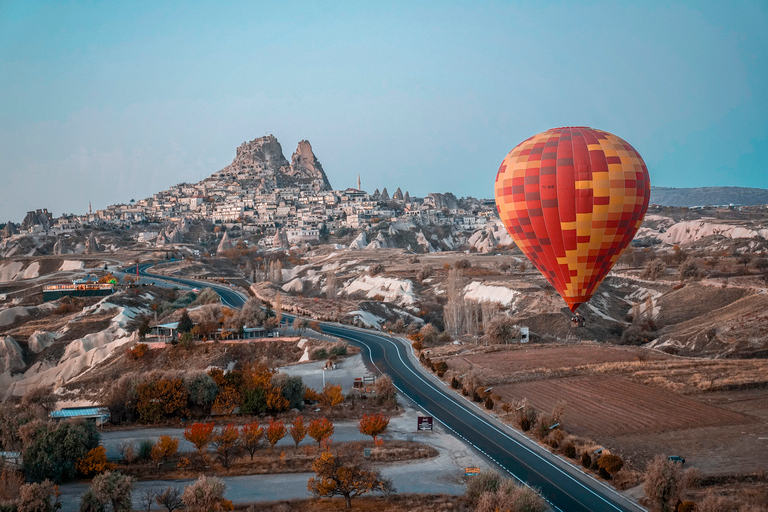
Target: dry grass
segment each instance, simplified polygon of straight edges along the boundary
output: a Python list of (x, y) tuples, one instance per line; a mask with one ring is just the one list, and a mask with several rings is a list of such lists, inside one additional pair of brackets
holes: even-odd
[[(396, 494), (386, 497), (365, 496), (354, 499), (352, 505), (354, 510), (377, 512), (471, 512), (471, 506), (461, 497), (446, 495), (416, 494)], [(260, 503), (248, 506), (244, 505), (237, 506), (236, 510), (255, 512), (327, 512), (345, 510), (344, 500), (340, 498), (332, 499), (315, 499), (278, 501), (269, 503)]]

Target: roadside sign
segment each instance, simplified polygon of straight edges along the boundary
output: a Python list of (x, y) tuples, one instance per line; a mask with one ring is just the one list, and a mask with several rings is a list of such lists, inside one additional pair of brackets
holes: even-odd
[(365, 448), (364, 451), (364, 458), (370, 458), (371, 456), (371, 449), (369, 448)]
[(433, 417), (429, 416), (419, 416), (417, 419), (417, 431), (433, 431)]
[(479, 475), (480, 471), (480, 467), (468, 467), (466, 468), (465, 469), (465, 476), (475, 476)]

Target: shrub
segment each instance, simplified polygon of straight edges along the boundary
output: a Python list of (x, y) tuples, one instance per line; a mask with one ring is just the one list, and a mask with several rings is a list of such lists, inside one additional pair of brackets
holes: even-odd
[(140, 440), (138, 447), (138, 453), (137, 455), (140, 460), (149, 460), (151, 457), (152, 451), (154, 444), (151, 440), (145, 440)]
[(592, 459), (591, 455), (588, 450), (587, 452), (586, 449), (582, 454), (581, 458), (581, 462), (582, 466), (586, 469), (590, 469), (592, 465)]
[(167, 461), (177, 453), (179, 441), (178, 439), (170, 436), (165, 435), (160, 437), (156, 443), (152, 448), (151, 455), (152, 460), (157, 463), (163, 463)]
[(497, 344), (514, 342), (513, 341), (518, 337), (520, 332), (511, 317), (502, 314), (496, 316), (490, 321), (486, 327), (485, 332), (491, 342)]
[(376, 395), (376, 403), (382, 405), (397, 406), (397, 391), (391, 378), (387, 375), (383, 375), (377, 379), (374, 385), (374, 392)]
[(681, 465), (675, 462), (670, 461), (662, 455), (658, 455), (648, 463), (645, 474), (643, 487), (646, 495), (654, 509), (666, 512), (672, 510), (671, 504), (682, 495), (683, 486)]
[(376, 413), (378, 414), (364, 415), (358, 423), (358, 429), (361, 434), (367, 435), (372, 437), (375, 442), (377, 437), (386, 431), (390, 418), (380, 413)]
[(677, 512), (696, 512), (697, 508), (695, 502), (688, 500), (689, 501), (684, 501), (678, 505), (677, 510)]
[(451, 381), (451, 386), (453, 389), (457, 389), (461, 388), (461, 384), (459, 380), (454, 376)]
[(432, 364), (433, 371), (440, 377), (442, 377), (448, 369), (448, 364), (444, 361), (440, 361)]
[(23, 466), (25, 474), (28, 480), (40, 482), (46, 479), (56, 483), (75, 477), (77, 461), (85, 457), (88, 452), (99, 445), (99, 435), (94, 424), (89, 422), (62, 422), (54, 426), (40, 425), (33, 440), (27, 445), (23, 453)]
[(102, 473), (108, 470), (114, 470), (116, 465), (107, 461), (106, 454), (106, 449), (102, 446), (97, 446), (89, 451), (86, 455), (77, 462), (77, 470), (86, 477)]
[(484, 405), (487, 410), (493, 410), (494, 406), (494, 403), (490, 395), (486, 398)]
[(641, 277), (645, 279), (656, 280), (666, 275), (666, 264), (660, 259), (656, 258), (647, 262), (644, 267)]
[(341, 345), (331, 348), (330, 353), (331, 356), (343, 357), (347, 355), (347, 346), (345, 345)]
[(319, 348), (312, 351), (310, 355), (311, 355), (311, 359), (316, 360), (324, 360), (328, 358), (328, 354), (327, 350), (323, 348)]
[(209, 412), (215, 400), (218, 393), (219, 387), (211, 376), (205, 373), (199, 373), (189, 380), (185, 380), (185, 384), (188, 394), (190, 403), (196, 406), (200, 407)]
[(485, 470), (470, 479), (466, 487), (465, 496), (472, 504), (476, 504), (482, 495), (487, 492), (495, 492), (499, 489), (502, 479), (496, 471), (490, 470)]
[[(44, 480), (43, 482), (27, 484), (22, 485), (19, 490), (19, 499), (17, 507), (18, 512), (52, 512), (56, 510), (61, 506), (58, 503), (58, 487), (48, 480)], [(55, 499), (52, 503), (51, 496), (55, 496)]]
[(604, 453), (600, 458), (598, 462), (598, 467), (603, 469), (611, 475), (617, 473), (623, 467), (624, 463), (621, 457), (617, 455), (609, 453)]
[(102, 504), (110, 504), (114, 512), (123, 511), (132, 511), (131, 493), (133, 486), (134, 479), (117, 472), (108, 471), (93, 478), (90, 490), (98, 502)]
[(224, 510), (231, 510), (231, 503), (224, 499), (224, 494), (226, 487), (224, 483), (221, 479), (214, 477), (210, 477), (203, 475), (198, 478), (194, 483), (186, 487), (183, 492), (182, 499), (187, 508), (192, 512), (208, 512)]
[(147, 353), (148, 349), (148, 345), (144, 343), (137, 343), (133, 348), (128, 349), (128, 353), (134, 361), (142, 357)]
[(679, 267), (678, 271), (679, 277), (681, 281), (690, 280), (696, 280), (701, 278), (704, 274), (704, 272), (701, 267), (698, 261), (689, 259), (682, 263)]
[(377, 263), (372, 265), (369, 269), (369, 273), (372, 277), (373, 276), (381, 274), (385, 272), (385, 267), (382, 263)]
[(562, 451), (563, 455), (567, 457), (572, 459), (576, 457), (576, 450), (574, 444), (569, 442), (562, 447)]

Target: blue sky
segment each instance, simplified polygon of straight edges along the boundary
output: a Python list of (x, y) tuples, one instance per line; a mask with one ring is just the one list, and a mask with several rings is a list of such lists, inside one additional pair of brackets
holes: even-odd
[(365, 190), (402, 187), (413, 195), (449, 191), (461, 196), (492, 197), (495, 172), (506, 153), (525, 138), (555, 126), (584, 125), (613, 132), (631, 143), (645, 159), (655, 186), (768, 186), (768, 2), (493, 2), (105, 2), (0, 2), (0, 221), (21, 219), (28, 209), (47, 207), (55, 213), (84, 213), (90, 200), (95, 208), (144, 197), (178, 182), (199, 180), (230, 163), (239, 144), (270, 132), (279, 138), (288, 159), (299, 140), (309, 139), (334, 188), (353, 186), (360, 172)]

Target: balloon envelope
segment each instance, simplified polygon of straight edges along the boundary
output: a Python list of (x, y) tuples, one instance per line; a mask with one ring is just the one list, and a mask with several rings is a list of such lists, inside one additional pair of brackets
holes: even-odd
[(552, 129), (529, 138), (518, 145), (506, 156), (498, 171), (495, 184), (495, 198), (500, 218), (516, 243), (532, 263), (557, 290), (573, 312), (583, 303), (588, 301), (636, 233), (647, 211), (650, 194), (650, 181), (645, 162), (632, 146), (620, 138), (607, 132), (585, 127), (566, 127)]

